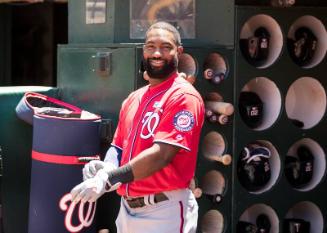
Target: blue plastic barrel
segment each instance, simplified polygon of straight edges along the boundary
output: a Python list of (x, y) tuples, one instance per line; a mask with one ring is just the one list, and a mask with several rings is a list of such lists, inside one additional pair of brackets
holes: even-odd
[[(29, 220), (28, 233), (59, 233), (70, 232), (91, 233), (95, 233), (95, 227), (93, 223), (96, 207), (96, 203), (72, 203), (71, 200), (70, 190), (76, 185), (82, 181), (82, 169), (85, 163), (90, 160), (99, 158), (100, 144), (99, 129), (101, 120), (99, 116), (79, 109), (55, 99), (50, 99), (55, 105), (44, 102), (44, 96), (40, 95), (43, 103), (37, 101), (38, 96), (35, 92), (31, 94), (26, 94), (27, 100), (21, 101), (21, 104), (28, 103), (28, 108), (20, 107), (15, 109), (31, 109), (33, 112), (33, 137), (31, 178), (29, 212)], [(21, 115), (28, 116), (26, 112)], [(20, 115), (19, 110), (16, 114)], [(30, 120), (24, 120), (30, 123)]]

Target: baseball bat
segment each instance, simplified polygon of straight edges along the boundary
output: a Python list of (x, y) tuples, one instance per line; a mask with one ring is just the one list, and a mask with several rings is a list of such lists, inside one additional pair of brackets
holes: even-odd
[(210, 101), (206, 101), (205, 106), (206, 104), (206, 107), (217, 113), (229, 116), (233, 114), (234, 112), (234, 107), (231, 103), (223, 102)]
[(223, 74), (220, 74), (216, 75), (211, 79), (212, 83), (217, 84), (218, 84), (222, 81), (224, 80), (224, 75)]
[(204, 71), (204, 78), (208, 80), (209, 80), (215, 84), (219, 84), (220, 82), (224, 80), (224, 74), (222, 73), (215, 74), (215, 71), (212, 69), (209, 68)]
[(208, 159), (215, 161), (220, 162), (224, 165), (226, 165), (226, 166), (231, 164), (232, 160), (232, 156), (229, 154), (225, 154), (223, 155), (214, 155), (208, 156)]
[(227, 115), (221, 114), (222, 115), (218, 115), (218, 120), (216, 121), (222, 125), (224, 125), (228, 123), (229, 121), (229, 117)]
[(213, 78), (214, 74), (214, 73), (213, 69), (209, 68), (207, 68), (206, 70), (205, 68), (204, 74), (204, 78), (209, 80)]
[(179, 72), (180, 77), (184, 78), (184, 79), (193, 85), (196, 79), (195, 78), (193, 75), (188, 75), (183, 72)]
[(193, 85), (194, 84), (196, 80), (195, 76), (191, 75), (187, 75), (185, 79), (190, 83)]
[(223, 193), (225, 189), (225, 179), (223, 175), (219, 172), (215, 170), (210, 170), (212, 171), (207, 172), (203, 178), (202, 186), (202, 190), (203, 194), (205, 194), (211, 197), (216, 197), (213, 199), (211, 199), (215, 202), (221, 202)]
[(218, 116), (215, 114), (213, 114), (208, 118), (209, 122), (214, 123), (216, 123), (218, 120)]
[(208, 119), (209, 118), (214, 114), (212, 110), (207, 108), (205, 110), (205, 115)]
[(222, 214), (219, 211), (215, 210), (209, 210), (203, 217), (201, 221), (201, 229), (202, 233), (222, 233), (224, 228), (224, 218)]
[(226, 64), (223, 58), (220, 54), (216, 53), (211, 53), (206, 59), (204, 63), (204, 71), (203, 75), (205, 79), (212, 81), (215, 84), (219, 84), (225, 77), (227, 70)]
[(224, 125), (228, 123), (229, 121), (229, 119), (227, 115), (219, 114), (221, 115), (216, 114), (215, 115), (211, 109), (205, 109), (205, 114), (206, 118), (210, 121), (208, 122), (214, 123), (218, 123), (222, 125)]
[(193, 195), (194, 193), (195, 198), (200, 198), (202, 195), (202, 189), (198, 188), (195, 188), (193, 191)]
[(193, 85), (196, 80), (195, 74), (196, 72), (196, 65), (195, 61), (192, 56), (186, 53), (184, 53), (180, 55), (178, 65), (178, 72), (186, 74), (185, 75), (185, 79)]
[(200, 198), (202, 195), (202, 189), (198, 187), (196, 186), (198, 186), (197, 183), (196, 178), (192, 178), (190, 182), (189, 188), (191, 189), (195, 197), (196, 198)]
[(220, 134), (216, 132), (209, 132), (204, 138), (202, 147), (203, 155), (208, 159), (210, 159), (210, 156), (218, 155), (222, 155), (224, 153), (225, 149), (225, 143), (224, 139), (221, 134)]
[(83, 162), (87, 163), (93, 160), (101, 160), (99, 155), (94, 156), (82, 157), (80, 157), (78, 159), (79, 162)]
[(222, 102), (224, 101), (222, 96), (217, 92), (210, 92), (206, 94), (204, 98), (206, 102), (207, 101), (215, 101)]

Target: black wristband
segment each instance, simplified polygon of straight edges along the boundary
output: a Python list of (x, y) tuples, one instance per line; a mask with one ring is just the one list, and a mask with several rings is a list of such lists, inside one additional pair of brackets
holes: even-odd
[(111, 185), (113, 185), (119, 182), (122, 183), (128, 183), (134, 180), (134, 176), (132, 170), (132, 168), (130, 164), (127, 164), (123, 166), (108, 173), (108, 180)]

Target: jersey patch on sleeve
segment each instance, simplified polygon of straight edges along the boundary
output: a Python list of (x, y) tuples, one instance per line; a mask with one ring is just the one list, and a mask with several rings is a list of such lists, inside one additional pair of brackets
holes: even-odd
[(194, 117), (192, 113), (188, 111), (184, 110), (175, 114), (174, 119), (174, 126), (178, 131), (183, 132), (189, 131), (193, 128), (194, 124)]

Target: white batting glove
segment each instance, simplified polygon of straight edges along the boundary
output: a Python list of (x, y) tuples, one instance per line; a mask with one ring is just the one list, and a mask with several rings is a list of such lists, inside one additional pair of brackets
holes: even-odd
[(72, 199), (72, 201), (76, 202), (76, 203), (80, 201), (84, 203), (88, 201), (90, 202), (94, 202), (102, 195), (106, 192), (109, 192), (114, 190), (118, 188), (121, 184), (122, 183), (117, 183), (113, 186), (109, 183), (108, 179), (108, 175), (107, 171), (104, 170), (106, 169), (100, 169), (96, 174), (95, 176), (84, 181), (78, 185), (74, 187), (71, 191)]
[(106, 172), (108, 172), (117, 168), (116, 166), (110, 163), (105, 162), (98, 160), (93, 160), (84, 165), (83, 172), (83, 180), (86, 180), (90, 178), (93, 178), (97, 173), (100, 169), (105, 169)]

